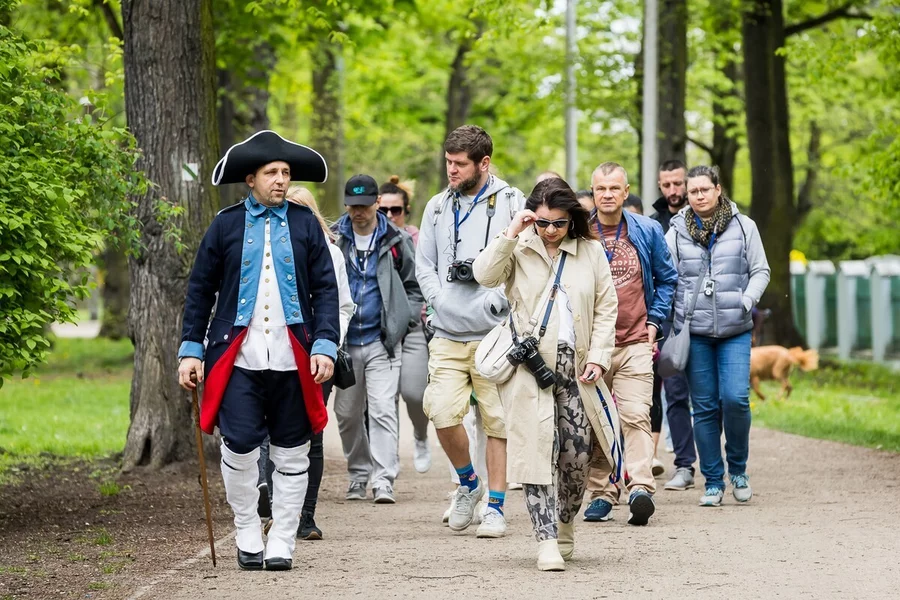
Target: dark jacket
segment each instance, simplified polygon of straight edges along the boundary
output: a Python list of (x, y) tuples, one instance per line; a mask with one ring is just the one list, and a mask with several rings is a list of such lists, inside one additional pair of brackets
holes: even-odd
[[(205, 359), (206, 384), (204, 388), (201, 421), (205, 432), (212, 433), (219, 404), (233, 367), (233, 362), (247, 329), (248, 318), (243, 314), (252, 310), (256, 292), (252, 279), (258, 276), (262, 265), (261, 238), (253, 245), (253, 224), (265, 216), (265, 208), (249, 199), (221, 211), (213, 221), (201, 242), (188, 284), (179, 357), (190, 356)], [(339, 337), (339, 308), (337, 284), (327, 241), (318, 221), (308, 208), (286, 202), (270, 212), (284, 230), (285, 246), (278, 251), (287, 255), (275, 267), (280, 286), (298, 292), (287, 296), (285, 314), (309, 418), (315, 434), (323, 429), (327, 420), (320, 386), (312, 382), (308, 366), (310, 354), (323, 354), (335, 359)], [(214, 303), (216, 308), (213, 320), (209, 319)], [(209, 338), (204, 350), (204, 338)]]
[(669, 211), (668, 203), (665, 197), (660, 197), (654, 202), (653, 207), (656, 211), (650, 218), (658, 222), (662, 227), (664, 233), (667, 233), (670, 226), (671, 219), (675, 215)]
[[(415, 253), (411, 237), (397, 228), (385, 217), (379, 213), (376, 231), (376, 254), (377, 258), (376, 275), (381, 301), (381, 340), (389, 356), (393, 359), (395, 346), (401, 342), (411, 327), (415, 326), (419, 323), (423, 302), (423, 297), (415, 276)], [(351, 256), (352, 225), (348, 216), (344, 215), (338, 222), (334, 228), (338, 236), (335, 242), (342, 252), (347, 263), (348, 276), (353, 277), (358, 268), (355, 256)], [(358, 306), (358, 311), (366, 308)]]

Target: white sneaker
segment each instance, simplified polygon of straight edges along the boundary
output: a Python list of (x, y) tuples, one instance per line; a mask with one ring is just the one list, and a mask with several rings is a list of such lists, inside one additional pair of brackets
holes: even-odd
[(428, 472), (431, 466), (431, 451), (429, 443), (427, 439), (423, 440), (415, 440), (414, 461), (414, 468), (419, 473), (424, 473)]
[(654, 457), (652, 461), (652, 474), (654, 477), (658, 477), (662, 476), (665, 472), (665, 465), (659, 459)]
[(450, 515), (448, 524), (451, 530), (456, 531), (460, 531), (464, 530), (472, 524), (476, 506), (483, 497), (485, 492), (485, 485), (483, 480), (479, 479), (478, 485), (475, 489), (471, 490), (464, 486), (460, 486), (457, 490), (453, 507)]
[(491, 509), (486, 511), (476, 533), (476, 538), (499, 538), (505, 535), (507, 528), (506, 520), (503, 515), (496, 510)]
[(481, 524), (484, 518), (488, 511), (488, 503), (483, 500), (476, 504), (475, 512), (473, 518), (473, 524)]

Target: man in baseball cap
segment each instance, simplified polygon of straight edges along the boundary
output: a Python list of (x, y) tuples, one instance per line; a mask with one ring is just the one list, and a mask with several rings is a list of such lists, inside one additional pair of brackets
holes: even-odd
[(368, 175), (355, 175), (348, 180), (345, 187), (346, 214), (336, 224), (337, 238), (335, 242), (344, 254), (352, 297), (357, 309), (351, 320), (346, 339), (358, 383), (350, 388), (337, 390), (334, 407), (348, 467), (347, 500), (365, 500), (370, 483), (375, 504), (392, 504), (396, 501), (393, 486), (399, 470), (398, 447), (399, 430), (396, 399), (398, 391), (402, 355), (401, 342), (409, 330), (419, 321), (423, 300), (415, 275), (415, 254), (410, 236), (399, 229), (378, 211), (379, 192), (376, 181)]

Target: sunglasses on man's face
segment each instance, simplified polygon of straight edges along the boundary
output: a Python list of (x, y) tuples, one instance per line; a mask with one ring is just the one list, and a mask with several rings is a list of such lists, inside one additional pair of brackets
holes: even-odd
[(400, 216), (404, 211), (404, 207), (398, 206), (392, 206), (390, 207), (384, 206), (379, 207), (379, 211), (386, 215), (389, 213), (394, 216)]
[(561, 229), (565, 228), (569, 225), (570, 221), (569, 219), (564, 219), (556, 220), (552, 221), (544, 219), (535, 219), (535, 225), (539, 228), (543, 229), (548, 228), (551, 224), (557, 229)]

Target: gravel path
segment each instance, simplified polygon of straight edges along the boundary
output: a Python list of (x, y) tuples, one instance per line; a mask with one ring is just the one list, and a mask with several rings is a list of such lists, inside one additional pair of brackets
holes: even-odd
[(760, 429), (752, 431), (750, 469), (755, 496), (748, 505), (736, 505), (729, 492), (721, 509), (698, 508), (699, 490), (657, 492), (657, 512), (648, 527), (627, 526), (627, 509), (616, 507), (611, 523), (577, 523), (575, 559), (564, 573), (540, 573), (535, 566), (536, 547), (520, 490), (507, 493), (510, 533), (502, 540), (476, 540), (473, 529), (456, 536), (439, 524), (450, 486), (446, 459), (438, 448), (431, 472), (421, 476), (412, 470), (412, 436), (404, 416), (401, 447), (403, 470), (397, 483), (398, 503), (390, 507), (342, 500), (346, 477), (334, 418), (326, 433), (326, 471), (318, 518), (326, 539), (320, 542), (297, 542), (294, 570), (288, 573), (244, 572), (237, 569), (234, 544), (228, 532), (218, 530), (220, 566), (214, 570), (201, 548), (186, 548), (167, 574), (136, 583), (131, 598), (202, 599), (230, 600), (336, 598), (434, 598), (469, 597), (477, 589), (488, 597), (633, 598), (900, 598), (900, 512), (896, 499), (900, 490), (900, 455), (847, 446)]

